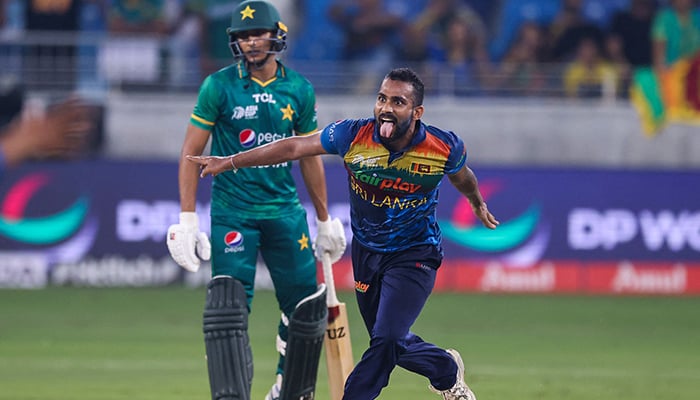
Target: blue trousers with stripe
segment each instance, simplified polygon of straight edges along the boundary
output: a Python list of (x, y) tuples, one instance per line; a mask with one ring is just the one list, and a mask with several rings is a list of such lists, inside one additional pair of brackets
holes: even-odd
[(452, 387), (456, 380), (457, 365), (445, 350), (424, 340), (410, 331), (433, 288), (437, 270), (443, 257), (439, 248), (429, 245), (421, 245), (396, 253), (375, 253), (353, 240), (352, 257), (358, 307), (370, 336), (370, 345), (347, 379), (343, 400), (367, 400), (377, 398), (383, 388), (387, 386), (391, 372), (397, 365), (405, 369), (426, 377), (435, 388), (442, 390)]

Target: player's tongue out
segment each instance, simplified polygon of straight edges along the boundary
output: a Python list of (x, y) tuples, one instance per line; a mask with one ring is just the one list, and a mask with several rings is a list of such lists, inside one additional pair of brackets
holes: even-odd
[(386, 138), (390, 138), (393, 132), (394, 124), (393, 122), (385, 121), (381, 123), (380, 128), (380, 136)]

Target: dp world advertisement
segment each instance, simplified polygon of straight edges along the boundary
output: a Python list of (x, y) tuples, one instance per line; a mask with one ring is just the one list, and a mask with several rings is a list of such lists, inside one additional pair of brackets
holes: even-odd
[[(438, 274), (435, 291), (455, 291), (645, 295), (699, 295), (700, 287), (700, 171), (611, 170), (472, 166), (479, 178), (482, 195), (501, 224), (495, 231), (487, 230), (474, 216), (468, 203), (444, 178), (441, 189), (438, 219), (442, 230), (445, 258)], [(39, 288), (49, 286), (123, 286), (204, 285), (210, 277), (210, 265), (205, 262), (197, 273), (184, 272), (169, 256), (165, 242), (166, 229), (178, 220), (179, 208), (176, 162), (163, 162), (86, 160), (78, 162), (33, 164), (5, 172), (0, 183), (0, 288)], [(348, 183), (345, 169), (338, 163), (326, 163), (330, 215), (341, 218), (350, 244)], [(200, 181), (197, 207), (202, 231), (209, 232), (210, 178)], [(348, 251), (334, 267), (338, 288), (351, 290), (354, 286)], [(306, 206), (312, 238), (315, 234), (314, 212), (295, 166), (301, 201)], [(271, 285), (263, 263), (259, 262), (257, 285)]]

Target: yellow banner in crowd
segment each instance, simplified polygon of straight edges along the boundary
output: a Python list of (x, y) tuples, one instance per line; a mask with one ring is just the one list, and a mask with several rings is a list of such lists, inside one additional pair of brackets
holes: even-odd
[(666, 125), (671, 123), (700, 124), (700, 53), (694, 57), (680, 60), (661, 73), (656, 73), (652, 68), (646, 67), (637, 69), (634, 74), (630, 95), (631, 101), (639, 113), (643, 129), (646, 135), (652, 137), (661, 132)]

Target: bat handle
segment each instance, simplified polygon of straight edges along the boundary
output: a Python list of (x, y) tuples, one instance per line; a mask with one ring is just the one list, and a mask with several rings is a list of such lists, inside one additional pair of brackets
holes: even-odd
[(324, 252), (322, 256), (322, 263), (323, 269), (324, 279), (327, 289), (327, 306), (335, 306), (339, 304), (339, 302), (336, 293), (332, 268), (332, 264), (330, 259), (330, 255), (328, 252)]

